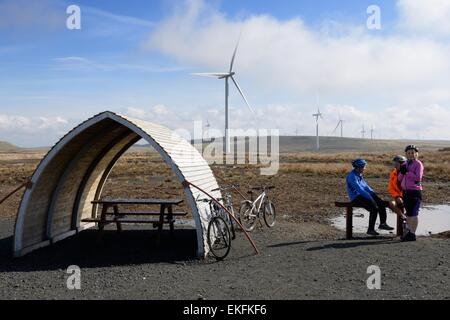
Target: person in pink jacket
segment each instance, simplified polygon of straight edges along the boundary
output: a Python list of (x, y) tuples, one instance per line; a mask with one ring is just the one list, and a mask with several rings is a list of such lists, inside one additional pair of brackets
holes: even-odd
[(420, 160), (418, 160), (419, 152), (418, 148), (414, 145), (408, 145), (405, 150), (407, 162), (401, 166), (398, 178), (403, 193), (404, 203), (406, 211), (408, 225), (410, 229), (408, 233), (402, 237), (402, 241), (415, 241), (416, 237), (415, 235), (418, 224), (418, 217), (422, 200), (422, 182), (424, 170), (424, 166)]

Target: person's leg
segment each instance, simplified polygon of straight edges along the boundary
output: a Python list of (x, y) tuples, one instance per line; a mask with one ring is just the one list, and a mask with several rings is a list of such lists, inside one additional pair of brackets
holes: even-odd
[(411, 215), (409, 216), (408, 217), (408, 224), (411, 229), (411, 233), (412, 231), (415, 235), (418, 225), (418, 216), (420, 208), (421, 203), (421, 199), (418, 197), (416, 197), (412, 199), (411, 212), (410, 211)]
[(407, 193), (404, 199), (405, 203), (405, 207), (407, 218), (407, 222), (409, 231), (412, 235), (405, 236), (405, 241), (415, 240), (415, 234), (417, 230), (418, 222), (418, 216), (420, 208), (421, 202), (421, 194), (412, 192), (411, 193)]
[(407, 217), (407, 222), (409, 227), (411, 231), (411, 232), (415, 234), (417, 230), (418, 224), (418, 216), (415, 216), (411, 217)]
[(377, 196), (379, 195), (373, 194), (373, 198), (375, 201), (377, 205), (380, 218), (380, 225), (382, 224), (386, 224), (387, 219), (387, 215), (386, 208), (384, 201)]
[(360, 206), (370, 212), (369, 221), (368, 231), (373, 231), (375, 230), (375, 226), (378, 210), (374, 203), (373, 203), (369, 200), (361, 196), (359, 196), (354, 200), (351, 202), (355, 205)]
[(389, 202), (389, 209), (402, 218), (404, 217), (403, 212), (403, 210), (398, 207), (395, 201), (396, 200), (393, 200)]

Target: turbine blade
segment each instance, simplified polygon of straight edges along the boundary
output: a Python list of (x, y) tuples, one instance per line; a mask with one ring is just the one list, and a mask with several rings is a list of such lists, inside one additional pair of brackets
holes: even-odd
[(197, 76), (214, 77), (224, 77), (229, 75), (229, 73), (193, 73), (191, 74)]
[(253, 109), (248, 102), (243, 92), (237, 82), (232, 75), (231, 78), (236, 87), (244, 100), (247, 106), (253, 114), (254, 115), (256, 115), (255, 111)]
[(233, 53), (230, 65), (230, 69), (229, 72), (231, 73), (233, 69), (235, 58), (239, 44), (241, 36), (241, 32), (239, 35), (239, 36), (236, 46)]
[(339, 121), (337, 125), (334, 130), (333, 130), (331, 134), (334, 134), (338, 128), (341, 123), (341, 121)]

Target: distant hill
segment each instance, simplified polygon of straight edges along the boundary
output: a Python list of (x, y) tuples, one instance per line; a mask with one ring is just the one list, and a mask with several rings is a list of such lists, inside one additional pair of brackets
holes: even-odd
[[(375, 140), (355, 138), (325, 137), (320, 137), (320, 148), (321, 152), (351, 152), (349, 151), (359, 152), (396, 151), (401, 154), (407, 144), (415, 144), (422, 150), (436, 150), (450, 147), (450, 141), (406, 140)], [(316, 141), (316, 137), (306, 136), (282, 136), (280, 139), (280, 152), (286, 153), (291, 152), (302, 152), (315, 151)]]
[(0, 152), (5, 152), (16, 151), (20, 150), (20, 148), (9, 143), (8, 142), (0, 141)]
[[(422, 150), (436, 151), (439, 150), (443, 151), (450, 150), (450, 141), (440, 140), (375, 140), (355, 138), (325, 137), (320, 137), (320, 152), (326, 153), (347, 152), (393, 152), (402, 153), (406, 145), (411, 144), (415, 144)], [(279, 151), (283, 153), (308, 152), (315, 152), (316, 144), (316, 137), (312, 136), (279, 136)], [(9, 143), (0, 141), (0, 152), (27, 150), (42, 151), (48, 151), (49, 147), (26, 149), (20, 148)], [(147, 144), (142, 144), (142, 142), (131, 147), (127, 152), (153, 152), (156, 151)], [(244, 138), (238, 138), (238, 145), (242, 145)], [(205, 146), (210, 143), (204, 143)]]
[[(402, 153), (405, 147), (410, 144), (415, 144), (422, 150), (428, 151), (444, 150), (450, 147), (450, 141), (437, 141), (415, 140), (375, 140), (355, 138), (325, 137), (320, 137), (320, 152), (326, 153), (347, 152), (382, 152), (384, 151)], [(279, 136), (279, 149), (280, 153), (311, 152), (316, 152), (316, 136)], [(237, 144), (242, 146), (243, 139), (237, 139)], [(248, 138), (246, 143), (248, 144)], [(254, 140), (250, 140), (254, 143)]]

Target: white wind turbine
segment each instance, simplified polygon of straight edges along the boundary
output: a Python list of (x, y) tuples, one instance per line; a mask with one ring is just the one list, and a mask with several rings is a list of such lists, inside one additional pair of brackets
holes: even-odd
[(332, 134), (333, 135), (339, 127), (340, 125), (340, 133), (342, 139), (343, 137), (343, 122), (346, 120), (341, 119), (341, 116), (339, 112), (339, 120), (337, 125), (333, 131)]
[(317, 118), (316, 119), (316, 149), (318, 152), (320, 148), (319, 135), (319, 117), (323, 120), (322, 114), (320, 111), (318, 96), (316, 96), (317, 106), (317, 113), (313, 114), (313, 117)]
[(362, 139), (365, 139), (365, 134), (366, 132), (364, 124), (363, 124), (361, 133), (362, 135)]
[(229, 90), (229, 79), (231, 79), (234, 84), (248, 107), (255, 117), (255, 113), (253, 109), (250, 105), (247, 99), (234, 77), (235, 73), (233, 69), (235, 59), (237, 50), (239, 45), (240, 37), (239, 38), (235, 48), (231, 59), (229, 71), (225, 73), (194, 73), (193, 75), (210, 77), (214, 77), (220, 79), (225, 79), (225, 152), (228, 153), (230, 152), (229, 129), (229, 112), (228, 108)]
[(206, 137), (203, 139), (209, 142), (211, 140), (210, 133), (210, 127), (211, 127), (208, 119), (206, 119), (205, 132), (204, 136)]

